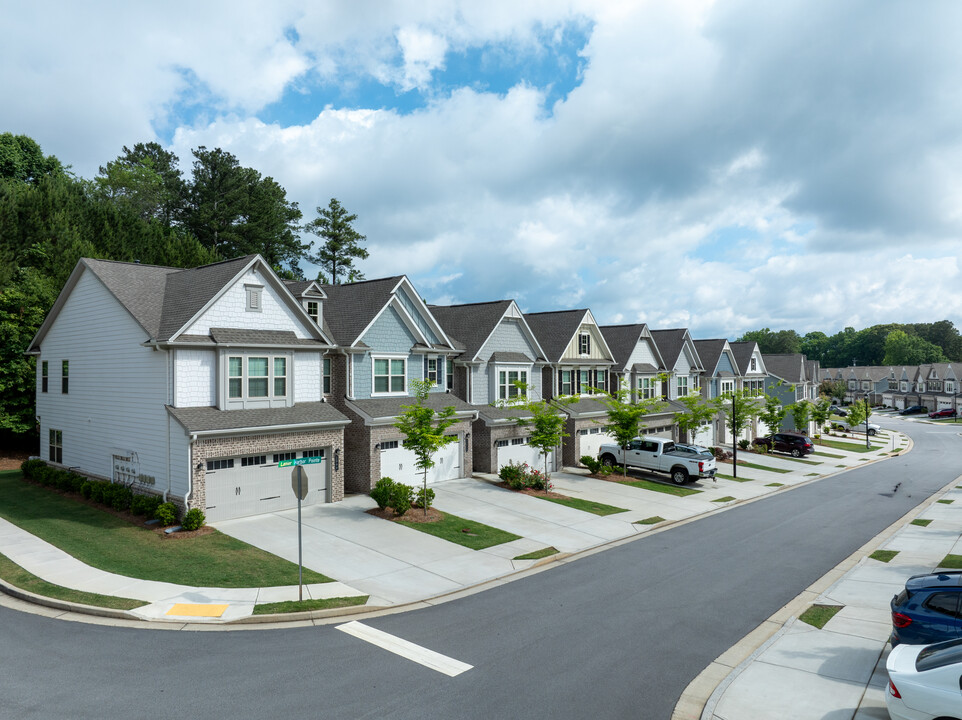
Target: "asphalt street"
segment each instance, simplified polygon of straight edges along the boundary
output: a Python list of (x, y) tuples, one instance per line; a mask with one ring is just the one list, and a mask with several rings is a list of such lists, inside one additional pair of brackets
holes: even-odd
[(518, 581), (431, 608), (368, 620), (363, 623), (474, 666), (453, 678), (390, 653), (329, 626), (243, 632), (175, 632), (118, 628), (60, 621), (0, 608), (0, 718), (111, 718), (187, 716), (210, 718), (668, 718), (681, 692), (704, 667), (831, 568), (959, 474), (962, 458), (960, 428), (886, 420), (914, 438), (915, 450), (904, 456), (861, 468), (608, 549)]

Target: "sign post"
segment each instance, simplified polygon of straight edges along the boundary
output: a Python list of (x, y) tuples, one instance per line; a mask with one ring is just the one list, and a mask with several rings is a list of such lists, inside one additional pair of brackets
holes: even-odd
[(302, 588), (302, 535), (301, 512), (302, 500), (307, 497), (308, 489), (308, 479), (307, 472), (301, 464), (297, 464), (292, 471), (292, 488), (298, 501), (298, 539), (299, 591), (299, 601), (303, 601)]

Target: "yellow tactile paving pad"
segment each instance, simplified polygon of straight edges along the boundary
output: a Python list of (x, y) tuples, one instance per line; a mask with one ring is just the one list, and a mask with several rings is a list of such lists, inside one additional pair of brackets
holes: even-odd
[(230, 605), (224, 604), (191, 604), (179, 603), (174, 605), (165, 615), (200, 617), (221, 617)]

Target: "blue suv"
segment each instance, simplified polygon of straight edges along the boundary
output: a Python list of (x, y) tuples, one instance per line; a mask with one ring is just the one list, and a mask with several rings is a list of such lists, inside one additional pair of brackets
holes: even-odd
[(891, 640), (893, 647), (899, 644), (927, 644), (962, 638), (962, 571), (946, 571), (936, 573), (913, 576), (906, 581), (905, 589), (894, 597), (891, 602), (893, 629)]

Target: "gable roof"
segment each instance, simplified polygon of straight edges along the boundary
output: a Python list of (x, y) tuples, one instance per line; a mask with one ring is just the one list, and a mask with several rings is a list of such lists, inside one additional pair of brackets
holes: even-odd
[[(149, 339), (155, 342), (166, 342), (177, 336), (185, 326), (230, 286), (237, 277), (255, 264), (259, 265), (267, 280), (291, 305), (303, 312), (296, 300), (259, 254), (242, 257), (189, 269), (147, 265), (116, 261), (80, 258), (53, 307), (28, 348), (28, 352), (33, 351), (43, 338), (84, 272), (89, 272), (99, 280), (144, 330)], [(327, 341), (323, 332), (317, 329), (320, 338)], [(308, 322), (307, 327), (316, 328), (313, 322)]]
[[(429, 309), (451, 338), (456, 338), (463, 347), (465, 360), (475, 360), (487, 341), (513, 305), (521, 322), (525, 327), (536, 356), (535, 360), (544, 360), (544, 353), (533, 332), (513, 300), (500, 300), (498, 301), (445, 306), (429, 305)], [(503, 361), (508, 361), (505, 356), (510, 353), (496, 351), (492, 356), (498, 355)], [(518, 357), (514, 361), (521, 361)]]
[[(597, 327), (589, 308), (571, 310), (543, 312), (537, 313), (525, 313), (524, 317), (545, 353), (546, 359), (550, 362), (559, 362), (577, 332), (583, 323), (588, 320)], [(599, 327), (599, 336), (607, 354), (611, 357), (611, 352)], [(598, 360), (597, 364), (602, 364), (606, 361)]]
[[(647, 325), (643, 323), (635, 323), (633, 324), (600, 326), (600, 329), (619, 369), (623, 371), (628, 371), (627, 364), (643, 334), (650, 336)], [(660, 367), (652, 370), (663, 369), (664, 363), (656, 343), (652, 340), (651, 344)]]
[(715, 375), (722, 354), (728, 345), (727, 339), (716, 339), (694, 340), (693, 342), (700, 358), (703, 362), (706, 373), (710, 375)]
[(785, 354), (762, 354), (763, 359), (769, 374), (791, 383), (799, 383), (806, 380), (805, 365), (806, 359), (804, 355), (799, 353), (787, 353)]
[(757, 342), (753, 341), (738, 341), (728, 343), (730, 347), (738, 365), (739, 374), (743, 376), (747, 374), (750, 366), (750, 361), (757, 347)]
[[(663, 359), (666, 369), (671, 369), (675, 366), (687, 340), (691, 340), (688, 330), (684, 328), (673, 328), (675, 329), (651, 330), (651, 335)], [(694, 368), (704, 369), (701, 359), (696, 348), (692, 342), (692, 349), (694, 356)]]

